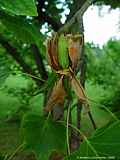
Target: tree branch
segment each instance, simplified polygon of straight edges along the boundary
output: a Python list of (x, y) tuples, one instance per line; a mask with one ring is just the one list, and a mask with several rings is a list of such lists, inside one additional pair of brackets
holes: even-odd
[[(12, 57), (22, 68), (24, 72), (34, 76), (36, 76), (36, 75), (28, 64), (25, 63), (25, 62), (20, 55), (20, 54), (17, 50), (16, 48), (15, 48), (9, 43), (8, 42), (0, 33), (0, 43), (6, 50), (9, 55), (12, 56)], [(39, 81), (33, 77), (32, 79), (36, 81), (37, 85), (39, 85), (44, 82), (42, 81), (39, 80)]]
[(67, 21), (69, 21), (71, 17), (73, 17), (76, 12), (76, 11), (80, 10), (81, 6), (82, 7), (86, 0), (74, 0), (73, 3), (73, 4), (70, 9), (70, 13), (67, 17)]
[(42, 79), (47, 80), (48, 76), (43, 63), (41, 55), (39, 52), (40, 52), (38, 48), (35, 44), (32, 44), (31, 46), (33, 51), (35, 60), (37, 66), (37, 70), (38, 68), (39, 74), (40, 74)]
[(43, 8), (45, 4), (45, 0), (37, 0), (39, 8), (40, 9), (42, 9)]
[(75, 23), (76, 23), (76, 20), (81, 19), (81, 18), (85, 12), (92, 3), (92, 0), (86, 0), (85, 2), (81, 7), (74, 15), (67, 23), (66, 22), (64, 26), (60, 28), (58, 32), (60, 33), (63, 32), (67, 32), (71, 26)]

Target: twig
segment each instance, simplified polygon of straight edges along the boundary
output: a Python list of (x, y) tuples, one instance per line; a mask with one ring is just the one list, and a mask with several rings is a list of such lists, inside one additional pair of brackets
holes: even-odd
[(20, 74), (26, 75), (32, 78), (39, 80), (43, 82), (47, 81), (45, 80), (44, 80), (41, 78), (27, 73), (22, 73)]
[(39, 50), (39, 49), (36, 44), (32, 44), (31, 47), (34, 54), (33, 53), (36, 64), (38, 70), (40, 75), (42, 78), (43, 79), (47, 80), (48, 76), (45, 68), (41, 54)]
[(96, 130), (97, 128), (96, 124), (94, 120), (90, 111), (89, 110), (88, 115), (92, 123), (94, 129)]
[(101, 108), (105, 109), (113, 118), (114, 119), (117, 121), (119, 121), (119, 120), (116, 115), (109, 110), (106, 106), (96, 101), (91, 99), (92, 98), (88, 98), (89, 101), (95, 103), (97, 105), (101, 106)]

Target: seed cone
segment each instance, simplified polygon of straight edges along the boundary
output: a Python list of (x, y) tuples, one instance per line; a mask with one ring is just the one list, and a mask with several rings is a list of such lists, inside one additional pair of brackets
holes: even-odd
[(74, 35), (70, 34), (64, 35), (65, 34), (61, 34), (59, 37), (58, 34), (56, 34), (50, 39), (48, 39), (47, 44), (47, 58), (48, 62), (53, 69), (57, 71), (60, 70), (69, 69), (67, 68), (72, 67), (72, 69), (75, 69), (77, 66), (80, 58), (80, 54), (83, 43), (82, 44), (83, 39), (81, 35), (79, 34)]

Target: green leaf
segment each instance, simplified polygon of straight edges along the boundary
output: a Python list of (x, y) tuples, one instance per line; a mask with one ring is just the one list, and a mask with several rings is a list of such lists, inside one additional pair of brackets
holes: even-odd
[(7, 31), (11, 32), (17, 39), (18, 40), (23, 42), (24, 43), (32, 44), (33, 43), (37, 44), (41, 51), (42, 52), (46, 51), (45, 50), (45, 46), (43, 44), (43, 37), (42, 35), (33, 24), (28, 21), (27, 19), (15, 16), (12, 16), (7, 14), (3, 12), (0, 12), (0, 22), (5, 26)]
[(66, 129), (64, 126), (57, 122), (54, 122), (51, 118), (51, 117), (46, 119), (45, 117), (40, 117), (39, 115), (29, 114), (24, 117), (22, 125), (22, 133), (24, 142), (26, 142), (26, 147), (32, 151), (34, 151), (36, 154), (39, 160), (48, 160), (48, 158), (51, 152), (56, 150), (60, 152), (64, 152), (66, 147), (66, 141), (65, 143), (66, 135)]
[(70, 156), (65, 158), (65, 160), (69, 159), (74, 160), (76, 160), (77, 157), (93, 157), (104, 156), (108, 157), (111, 156), (115, 157), (120, 158), (120, 126), (120, 122), (118, 121), (109, 125), (109, 126), (107, 125), (101, 129), (96, 130), (95, 134), (90, 138), (87, 141), (83, 140), (85, 141), (81, 144), (79, 149)]
[(7, 57), (0, 56), (0, 88), (2, 84), (3, 84), (10, 74), (11, 73), (9, 60), (7, 59), (5, 58)]
[(33, 16), (37, 16), (37, 11), (36, 7), (35, 2), (34, 0), (0, 0), (0, 9), (3, 10), (4, 10), (12, 14), (17, 15)]

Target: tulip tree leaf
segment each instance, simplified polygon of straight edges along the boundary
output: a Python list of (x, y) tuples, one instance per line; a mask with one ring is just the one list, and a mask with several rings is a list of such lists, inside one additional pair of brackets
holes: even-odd
[(113, 123), (108, 126), (108, 125), (102, 129), (98, 129), (92, 137), (87, 140), (89, 141), (85, 141), (81, 144), (79, 149), (70, 156), (65, 158), (65, 160), (70, 159), (74, 160), (79, 159), (82, 157), (100, 157), (113, 157), (115, 159), (120, 158), (120, 126), (120, 122), (118, 121)]
[(22, 130), (23, 140), (26, 144), (27, 149), (28, 149), (35, 152), (39, 160), (44, 159), (44, 160), (48, 160), (48, 158), (51, 152), (56, 150), (60, 152), (64, 152), (66, 147), (66, 140), (65, 142), (66, 136), (66, 131), (65, 127), (61, 124), (57, 122), (54, 122), (51, 118), (51, 117), (46, 120), (45, 117), (41, 117), (38, 115), (29, 114), (24, 117), (22, 125)]

